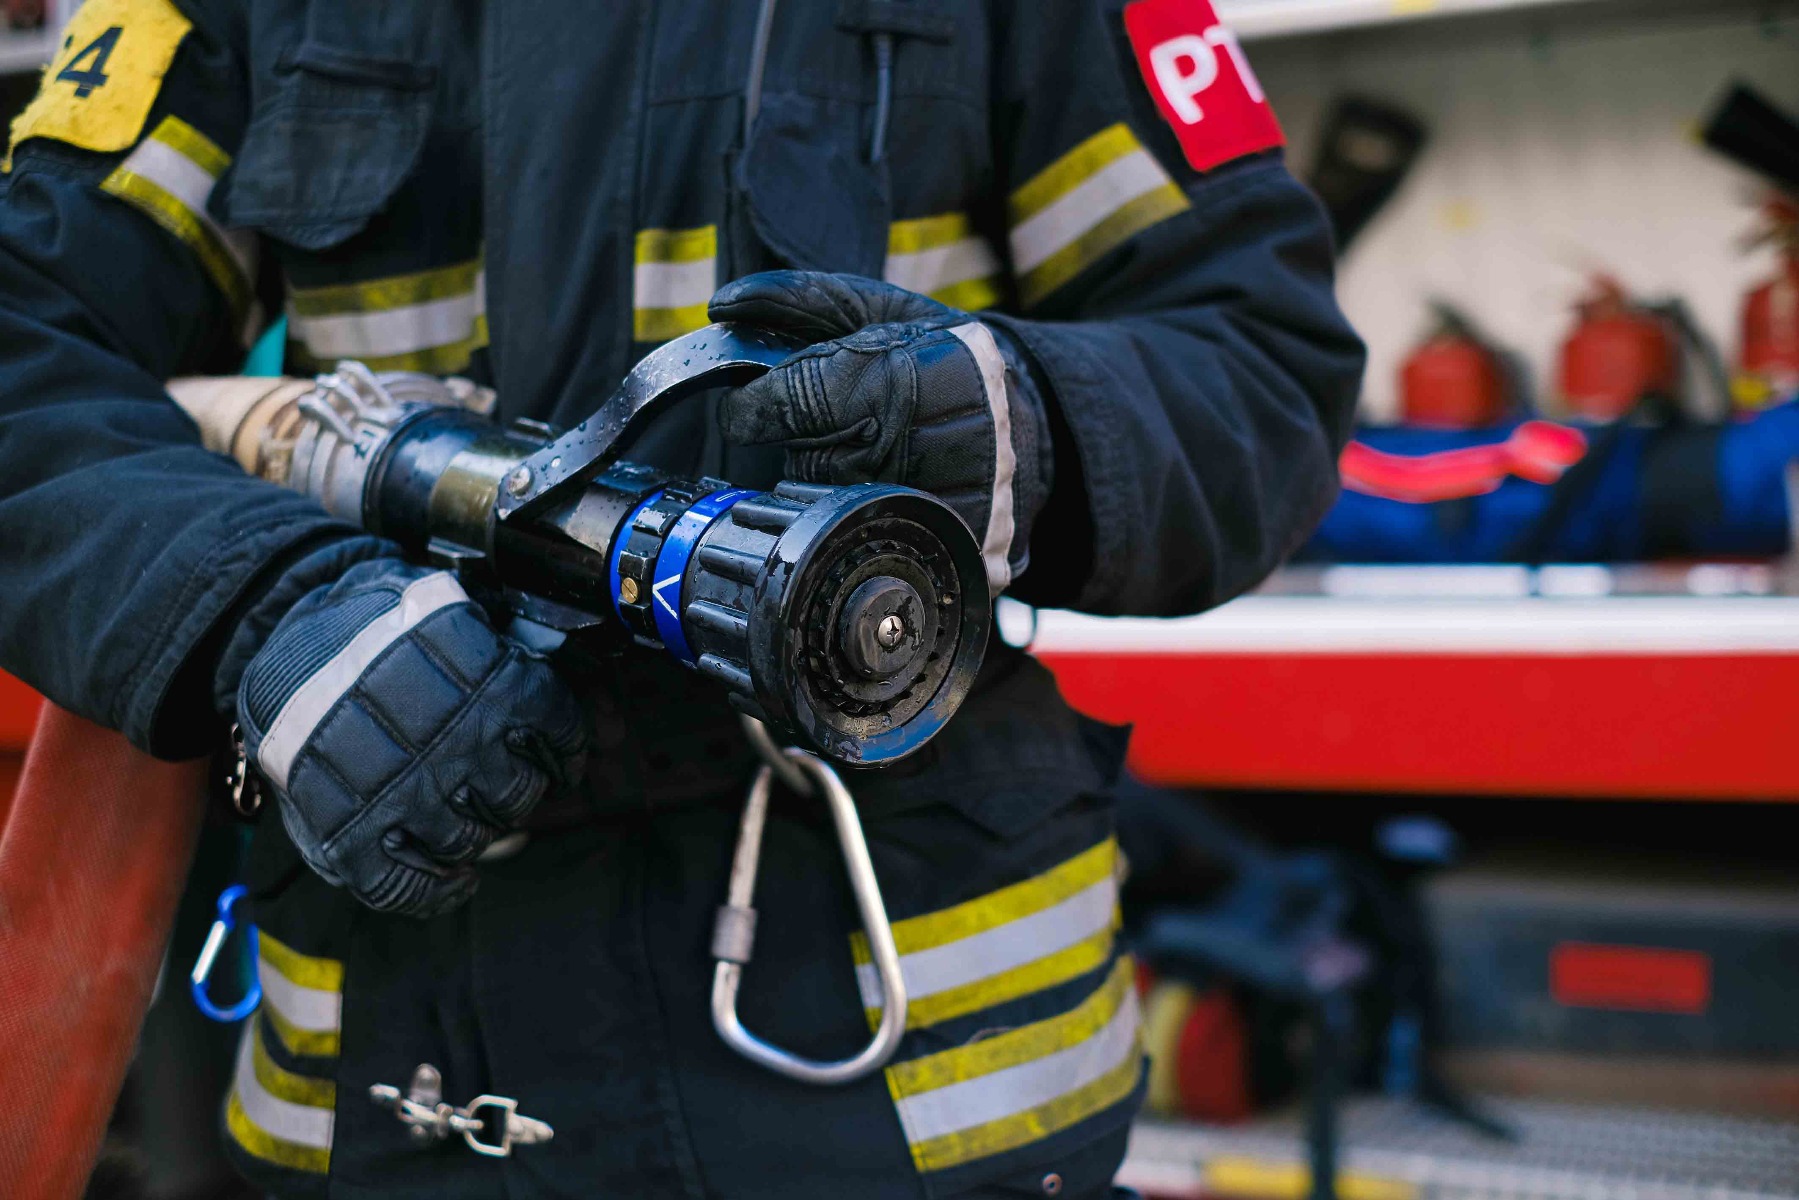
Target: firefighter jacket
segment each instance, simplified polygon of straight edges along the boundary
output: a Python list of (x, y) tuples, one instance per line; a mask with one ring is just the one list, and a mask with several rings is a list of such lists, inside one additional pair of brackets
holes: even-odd
[[(223, 625), (258, 582), (344, 529), (317, 506), (209, 454), (161, 386), (172, 375), (235, 371), (250, 337), (285, 313), (290, 374), (355, 357), (375, 368), (467, 374), (497, 386), (502, 417), (579, 422), (650, 347), (705, 323), (707, 299), (721, 282), (778, 265), (881, 277), (1001, 325), (1033, 360), (1052, 417), (1054, 485), (1014, 596), (1104, 614), (1195, 613), (1252, 586), (1307, 534), (1332, 497), (1363, 355), (1331, 296), (1332, 253), (1320, 208), (1284, 168), (1270, 118), (1195, 125), (1264, 104), (1241, 53), (1200, 0), (805, 0), (578, 5), (520, 0), (87, 0), (14, 134), (0, 193), (0, 667), (164, 758), (206, 752), (223, 733), (208, 692)], [(486, 1084), (573, 1070), (554, 1143), (519, 1151), (511, 1188), (591, 1195), (569, 1179), (613, 1178), (625, 1194), (750, 1194), (785, 1161), (832, 1195), (950, 1195), (1010, 1178), (1104, 1179), (1138, 1080), (1107, 896), (1115, 863), (1100, 801), (1118, 742), (1074, 717), (1033, 659), (998, 647), (961, 714), (917, 761), (854, 785), (870, 816), (907, 832), (870, 838), (915, 952), (939, 950), (1082, 896), (1101, 916), (988, 980), (971, 945), (882, 1084), (821, 1099), (724, 1056), (675, 980), (658, 984), (705, 1049), (623, 1033), (657, 1014), (653, 997), (614, 1021), (603, 1053), (702, 1059), (617, 1094), (594, 1091), (621, 1073), (501, 1044), (544, 1016), (513, 1013), (497, 1041), (480, 1005), (523, 993), (542, 963), (471, 916), (389, 925), (281, 864), (292, 925), (264, 919), (265, 1008), (247, 1045), (227, 1125), (272, 1191), (403, 1194), (404, 1130), (357, 1095), (332, 1095), (319, 1062), (366, 1048), (343, 1091), (411, 1070), (371, 1048), (409, 1027), (394, 1012), (434, 985), (467, 987), (466, 1029), (440, 1014), (435, 1028)], [(738, 795), (747, 766), (718, 697), (675, 665), (621, 664), (595, 788), (657, 830), (669, 798)], [(615, 840), (579, 830), (520, 856), (493, 900), (547, 938), (581, 938), (550, 884), (586, 854), (620, 856)], [(702, 403), (663, 419), (633, 456), (752, 487), (773, 483), (779, 455), (724, 446)], [(686, 823), (662, 865), (693, 885), (648, 913), (708, 912), (732, 831), (727, 810)], [(830, 1042), (843, 1009), (863, 1019), (851, 973), (846, 1000), (823, 976), (798, 1009), (761, 1014)], [(691, 1107), (734, 1094), (746, 1133), (702, 1146), (665, 1118), (675, 1092)], [(650, 919), (649, 940), (592, 967), (626, 973), (665, 952), (706, 965), (703, 933)], [(1007, 1093), (1007, 1070), (1066, 1063), (1086, 1045), (1087, 1067)], [(593, 980), (567, 969), (545, 984), (592, 1022)], [(384, 1018), (352, 1016), (358, 974), (391, 981)], [(880, 1126), (859, 1158), (832, 1136), (847, 1114)], [(656, 856), (647, 850), (585, 875), (629, 886)], [(792, 898), (800, 911), (851, 911), (827, 888)], [(1195, 23), (1147, 46), (1143, 15)], [(328, 930), (353, 922), (369, 933), (354, 951), (334, 949)], [(455, 1195), (459, 1176), (422, 1176), (417, 1195)], [(625, 1128), (575, 1125), (631, 1109)]]

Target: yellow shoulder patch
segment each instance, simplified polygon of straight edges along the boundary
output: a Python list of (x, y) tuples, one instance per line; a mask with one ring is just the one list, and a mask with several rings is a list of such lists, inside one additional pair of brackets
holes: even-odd
[(178, 47), (192, 25), (168, 0), (85, 0), (67, 26), (63, 43), (44, 73), (39, 93), (13, 123), (11, 145), (15, 147), (32, 136), (49, 138), (97, 152), (126, 150), (136, 143)]

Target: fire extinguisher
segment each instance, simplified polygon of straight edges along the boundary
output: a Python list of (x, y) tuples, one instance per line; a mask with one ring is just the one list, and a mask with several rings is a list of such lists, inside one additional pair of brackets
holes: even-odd
[(1738, 375), (1732, 390), (1739, 408), (1754, 409), (1791, 394), (1799, 385), (1799, 197), (1777, 195), (1765, 207), (1769, 225), (1751, 244), (1773, 243), (1782, 252), (1780, 273), (1748, 294), (1742, 310), (1742, 349)]
[(1505, 374), (1498, 355), (1475, 331), (1471, 322), (1453, 306), (1438, 300), (1432, 304), (1436, 321), (1434, 331), (1403, 363), (1400, 376), (1401, 412), (1405, 423), (1447, 429), (1471, 429), (1498, 423), (1507, 417), (1510, 407)]
[(1677, 389), (1680, 367), (1676, 336), (1663, 316), (1630, 300), (1623, 287), (1611, 276), (1600, 275), (1594, 278), (1591, 292), (1576, 306), (1580, 318), (1561, 348), (1558, 377), (1561, 400), (1570, 416), (1598, 422), (1612, 421), (1628, 414), (1646, 399), (1672, 399)]
[(1137, 964), (1137, 986), (1143, 1011), (1144, 1051), (1151, 1059), (1146, 1104), (1156, 1114), (1215, 1123), (1234, 1123), (1251, 1117), (1257, 1109), (1250, 1035), (1238, 997), (1226, 986), (1197, 987), (1180, 980), (1160, 978), (1147, 964)]

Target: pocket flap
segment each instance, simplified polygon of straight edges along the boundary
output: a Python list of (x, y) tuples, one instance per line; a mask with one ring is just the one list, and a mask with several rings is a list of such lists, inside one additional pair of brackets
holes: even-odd
[(238, 156), (215, 194), (214, 204), (227, 226), (254, 227), (300, 248), (314, 250), (338, 244), (362, 229), (389, 201), (417, 164), (431, 120), (433, 73), (429, 67), (397, 60), (372, 59), (306, 43), (293, 53), (275, 85), (251, 117)]
[(754, 231), (767, 247), (793, 268), (851, 273), (880, 279), (886, 255), (890, 206), (884, 167), (865, 162), (858, 140), (858, 105), (793, 94), (766, 95), (740, 168)]

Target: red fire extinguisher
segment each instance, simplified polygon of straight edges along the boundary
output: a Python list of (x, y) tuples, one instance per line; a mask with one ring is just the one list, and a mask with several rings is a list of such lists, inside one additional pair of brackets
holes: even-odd
[(1406, 359), (1401, 368), (1400, 391), (1402, 417), (1406, 423), (1448, 429), (1470, 429), (1497, 423), (1506, 417), (1509, 407), (1505, 376), (1497, 354), (1474, 332), (1471, 322), (1451, 305), (1435, 301), (1436, 326), (1430, 336)]
[(1742, 312), (1742, 351), (1738, 377), (1732, 390), (1739, 408), (1756, 408), (1789, 395), (1799, 386), (1799, 198), (1778, 195), (1765, 208), (1770, 226), (1754, 243), (1771, 242), (1781, 250), (1781, 272), (1747, 295)]
[(1185, 1117), (1212, 1123), (1234, 1123), (1249, 1118), (1255, 1111), (1248, 1028), (1235, 996), (1225, 987), (1198, 988), (1175, 980), (1159, 979), (1151, 967), (1138, 963), (1137, 986), (1143, 1011), (1143, 1045), (1151, 1061), (1146, 1100), (1148, 1108), (1159, 1115)]
[(1672, 396), (1678, 387), (1679, 361), (1676, 337), (1663, 317), (1631, 301), (1618, 281), (1602, 274), (1593, 280), (1593, 289), (1578, 305), (1579, 320), (1560, 350), (1559, 391), (1569, 415), (1594, 421), (1612, 421), (1630, 412), (1643, 399), (1654, 396)]

